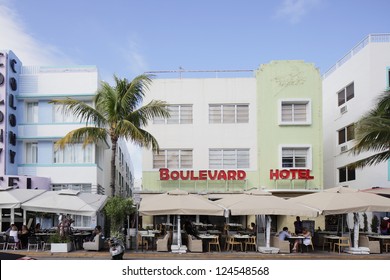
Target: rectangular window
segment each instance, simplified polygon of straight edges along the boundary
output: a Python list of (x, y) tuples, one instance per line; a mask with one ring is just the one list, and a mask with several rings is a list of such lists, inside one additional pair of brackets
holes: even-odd
[(293, 125), (302, 124), (306, 125), (311, 123), (311, 115), (310, 100), (282, 100), (280, 103), (280, 124), (287, 125), (291, 124)]
[[(64, 105), (60, 104), (54, 104), (53, 107), (53, 122), (56, 123), (78, 123), (80, 122), (80, 118), (76, 116), (71, 112), (67, 113), (64, 110)], [(85, 101), (86, 104), (90, 106), (92, 106), (92, 102), (88, 101)]]
[(249, 123), (249, 105), (245, 104), (209, 104), (209, 123)]
[(158, 117), (154, 118), (153, 120), (153, 124), (192, 124), (193, 122), (193, 110), (192, 105), (169, 105), (166, 107), (170, 114), (170, 117), (166, 119)]
[(353, 98), (354, 96), (354, 83), (351, 83), (346, 87), (341, 90), (337, 93), (338, 97), (338, 106), (340, 106), (342, 105)]
[(353, 140), (355, 135), (354, 134), (354, 124), (348, 125), (350, 126), (345, 127), (338, 131), (338, 144), (340, 145), (348, 141), (349, 141)]
[(339, 173), (339, 182), (342, 183), (342, 182), (351, 181), (356, 179), (356, 173), (354, 168), (351, 168), (343, 167), (338, 169)]
[(26, 105), (26, 122), (29, 123), (38, 123), (38, 102), (27, 102)]
[(307, 147), (298, 148), (294, 147), (283, 147), (282, 150), (282, 167), (285, 168), (310, 168), (309, 165), (309, 155), (310, 157), (309, 150), (311, 150)]
[(74, 221), (72, 225), (74, 227), (91, 227), (91, 217), (89, 216), (74, 215), (73, 218)]
[(154, 153), (153, 156), (153, 168), (156, 169), (162, 168), (181, 169), (187, 169), (193, 167), (193, 150), (167, 149), (165, 150), (160, 150), (158, 154)]
[(250, 164), (249, 163), (249, 149), (209, 149), (209, 169), (228, 169), (245, 168), (249, 168)]
[(26, 146), (26, 164), (34, 164), (38, 163), (38, 143), (34, 142), (30, 142), (32, 143), (26, 143), (25, 148)]
[(58, 149), (54, 151), (54, 163), (92, 163), (93, 161), (92, 152), (93, 148), (92, 144), (87, 145), (84, 149), (83, 144), (79, 143), (76, 144), (71, 144), (67, 145), (64, 149)]

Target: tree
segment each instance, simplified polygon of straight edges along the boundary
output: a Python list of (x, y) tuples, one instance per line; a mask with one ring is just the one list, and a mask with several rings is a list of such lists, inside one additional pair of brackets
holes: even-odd
[(129, 215), (135, 212), (133, 205), (133, 202), (131, 198), (125, 198), (117, 196), (108, 198), (106, 205), (104, 207), (104, 211), (110, 222), (110, 236), (118, 235), (125, 219)]
[(388, 90), (383, 93), (378, 99), (376, 105), (358, 121), (355, 130), (355, 140), (356, 144), (350, 149), (350, 153), (354, 155), (358, 155), (364, 152), (374, 152), (375, 154), (357, 161), (347, 166), (357, 168), (362, 168), (368, 166), (375, 165), (388, 160), (390, 157), (390, 152), (389, 148), (390, 142), (390, 91)]
[(61, 149), (65, 148), (67, 144), (79, 143), (83, 143), (83, 147), (89, 144), (103, 141), (107, 143), (107, 139), (111, 139), (111, 162), (110, 187), (112, 196), (116, 196), (115, 183), (115, 162), (118, 139), (122, 137), (127, 140), (139, 146), (148, 148), (152, 147), (153, 151), (158, 151), (159, 147), (157, 141), (150, 133), (143, 129), (147, 125), (149, 121), (155, 117), (168, 118), (167, 102), (154, 100), (141, 107), (144, 96), (152, 81), (151, 75), (139, 75), (131, 81), (114, 76), (115, 85), (111, 86), (106, 82), (101, 82), (101, 86), (98, 90), (94, 98), (95, 108), (82, 101), (71, 98), (52, 100), (51, 103), (64, 105), (62, 110), (66, 114), (73, 114), (80, 118), (80, 122), (86, 122), (86, 126), (73, 130), (68, 133), (61, 139), (56, 142), (56, 147)]

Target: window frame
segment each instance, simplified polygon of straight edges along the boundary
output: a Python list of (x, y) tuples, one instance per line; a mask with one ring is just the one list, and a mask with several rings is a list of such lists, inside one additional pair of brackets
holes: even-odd
[[(158, 156), (154, 151), (152, 154), (152, 168), (157, 170), (161, 168), (178, 169), (182, 170), (191, 169), (193, 168), (193, 149), (161, 149), (160, 148)], [(172, 160), (175, 155), (174, 152), (177, 152), (178, 162), (178, 166), (176, 167), (171, 164), (170, 165), (170, 160), (174, 163)], [(182, 163), (185, 162), (185, 158), (183, 158), (187, 156), (191, 157), (190, 158), (190, 164), (186, 165)], [(163, 164), (157, 165), (156, 162), (156, 157), (160, 157), (159, 161), (163, 162)], [(185, 152), (189, 152), (191, 154), (186, 155)]]
[[(172, 119), (172, 115), (168, 118), (153, 118), (153, 123), (154, 125), (165, 124), (193, 124), (193, 104), (172, 104), (165, 106), (165, 107), (169, 112), (170, 108), (178, 108), (177, 113), (177, 121), (176, 119)], [(185, 110), (182, 110), (187, 107), (190, 108), (191, 113), (191, 117), (190, 117), (187, 122), (185, 118), (183, 117), (188, 115), (184, 114)]]
[[(250, 148), (209, 148), (208, 162), (209, 168), (215, 170), (215, 169), (219, 170), (228, 169), (250, 169)], [(212, 158), (212, 152), (216, 153), (220, 152), (220, 159), (218, 159)], [(247, 157), (245, 154), (243, 158), (238, 157), (240, 152), (241, 152), (247, 153)], [(216, 161), (220, 161), (219, 164), (215, 163), (211, 163), (211, 160)], [(239, 164), (240, 160), (242, 163), (245, 158), (248, 160), (243, 163), (245, 164)], [(234, 161), (234, 164), (228, 164), (229, 160), (230, 162)], [(229, 152), (235, 154), (233, 154), (229, 156)], [(234, 160), (233, 158), (228, 159), (231, 157), (234, 156)]]
[[(25, 146), (25, 163), (28, 164), (37, 164), (39, 159), (39, 149), (38, 142), (26, 142), (24, 146)], [(30, 149), (29, 147), (30, 145)]]
[[(354, 83), (353, 81), (346, 86), (338, 91), (337, 92), (337, 101), (338, 107), (344, 106), (347, 102), (354, 98), (355, 94), (355, 90)], [(348, 87), (351, 87), (349, 86), (353, 86), (353, 91), (352, 98), (350, 95), (348, 98)], [(340, 94), (343, 93), (343, 100), (341, 104), (340, 102)]]
[[(337, 137), (338, 145), (342, 145), (350, 141), (353, 141), (355, 138), (355, 132), (354, 134), (355, 127), (355, 123), (350, 124), (338, 130), (337, 131)], [(348, 133), (349, 129), (349, 128), (353, 127), (353, 131), (352, 136), (351, 135), (350, 137), (351, 133)], [(340, 138), (342, 132), (343, 134), (344, 142), (340, 142)], [(350, 138), (351, 136), (353, 138)]]
[[(278, 109), (278, 124), (282, 126), (283, 125), (311, 125), (312, 123), (312, 108), (311, 110), (312, 104), (311, 99), (302, 99), (298, 98), (300, 99), (283, 99), (279, 100)], [(294, 108), (292, 108), (292, 119), (291, 121), (287, 121), (283, 120), (283, 106), (286, 105), (290, 105), (291, 103), (292, 107), (296, 105), (305, 105), (306, 111), (306, 117), (305, 121), (298, 121), (294, 120), (294, 115), (295, 117), (294, 111), (295, 113)]]
[[(279, 168), (282, 169), (307, 169), (312, 170), (312, 162), (313, 158), (312, 149), (312, 145), (308, 144), (294, 145), (284, 144), (286, 145), (280, 145), (279, 148)], [(306, 155), (306, 163), (304, 167), (296, 167), (295, 164), (295, 160), (293, 161), (294, 163), (292, 167), (284, 167), (283, 164), (283, 150), (286, 149), (305, 149), (307, 150)]]
[[(342, 167), (338, 168), (338, 181), (339, 183), (343, 183), (352, 181), (356, 180), (356, 169), (354, 168), (349, 169), (347, 166)], [(345, 177), (345, 180), (342, 181), (341, 178), (341, 172), (343, 172), (345, 173), (343, 177)], [(352, 179), (349, 178), (352, 177)]]
[(29, 101), (25, 102), (25, 122), (29, 124), (35, 124), (39, 122), (39, 102), (37, 101)]
[[(249, 123), (249, 111), (250, 107), (248, 103), (211, 103), (209, 104), (208, 105), (208, 118), (209, 124), (236, 124)], [(232, 121), (229, 121), (228, 115), (229, 111), (228, 108), (230, 108), (233, 107), (234, 113), (234, 121), (231, 117)], [(218, 108), (219, 106), (219, 109), (212, 112), (216, 112), (212, 115), (216, 118), (212, 118), (211, 111), (212, 113), (211, 108)], [(246, 108), (246, 110), (242, 111), (239, 110), (239, 108)], [(217, 117), (216, 113), (219, 113), (219, 117)]]

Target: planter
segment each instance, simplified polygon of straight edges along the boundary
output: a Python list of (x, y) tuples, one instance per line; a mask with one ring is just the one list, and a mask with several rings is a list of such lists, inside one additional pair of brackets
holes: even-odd
[(51, 243), (51, 252), (70, 252), (72, 249), (72, 243), (70, 242), (66, 243)]

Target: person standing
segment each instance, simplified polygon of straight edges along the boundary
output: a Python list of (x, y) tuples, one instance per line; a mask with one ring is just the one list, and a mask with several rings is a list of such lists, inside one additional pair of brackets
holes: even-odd
[(298, 217), (297, 215), (296, 220), (294, 223), (295, 230), (295, 234), (302, 234), (303, 230), (303, 226), (302, 221), (301, 222), (299, 215)]

